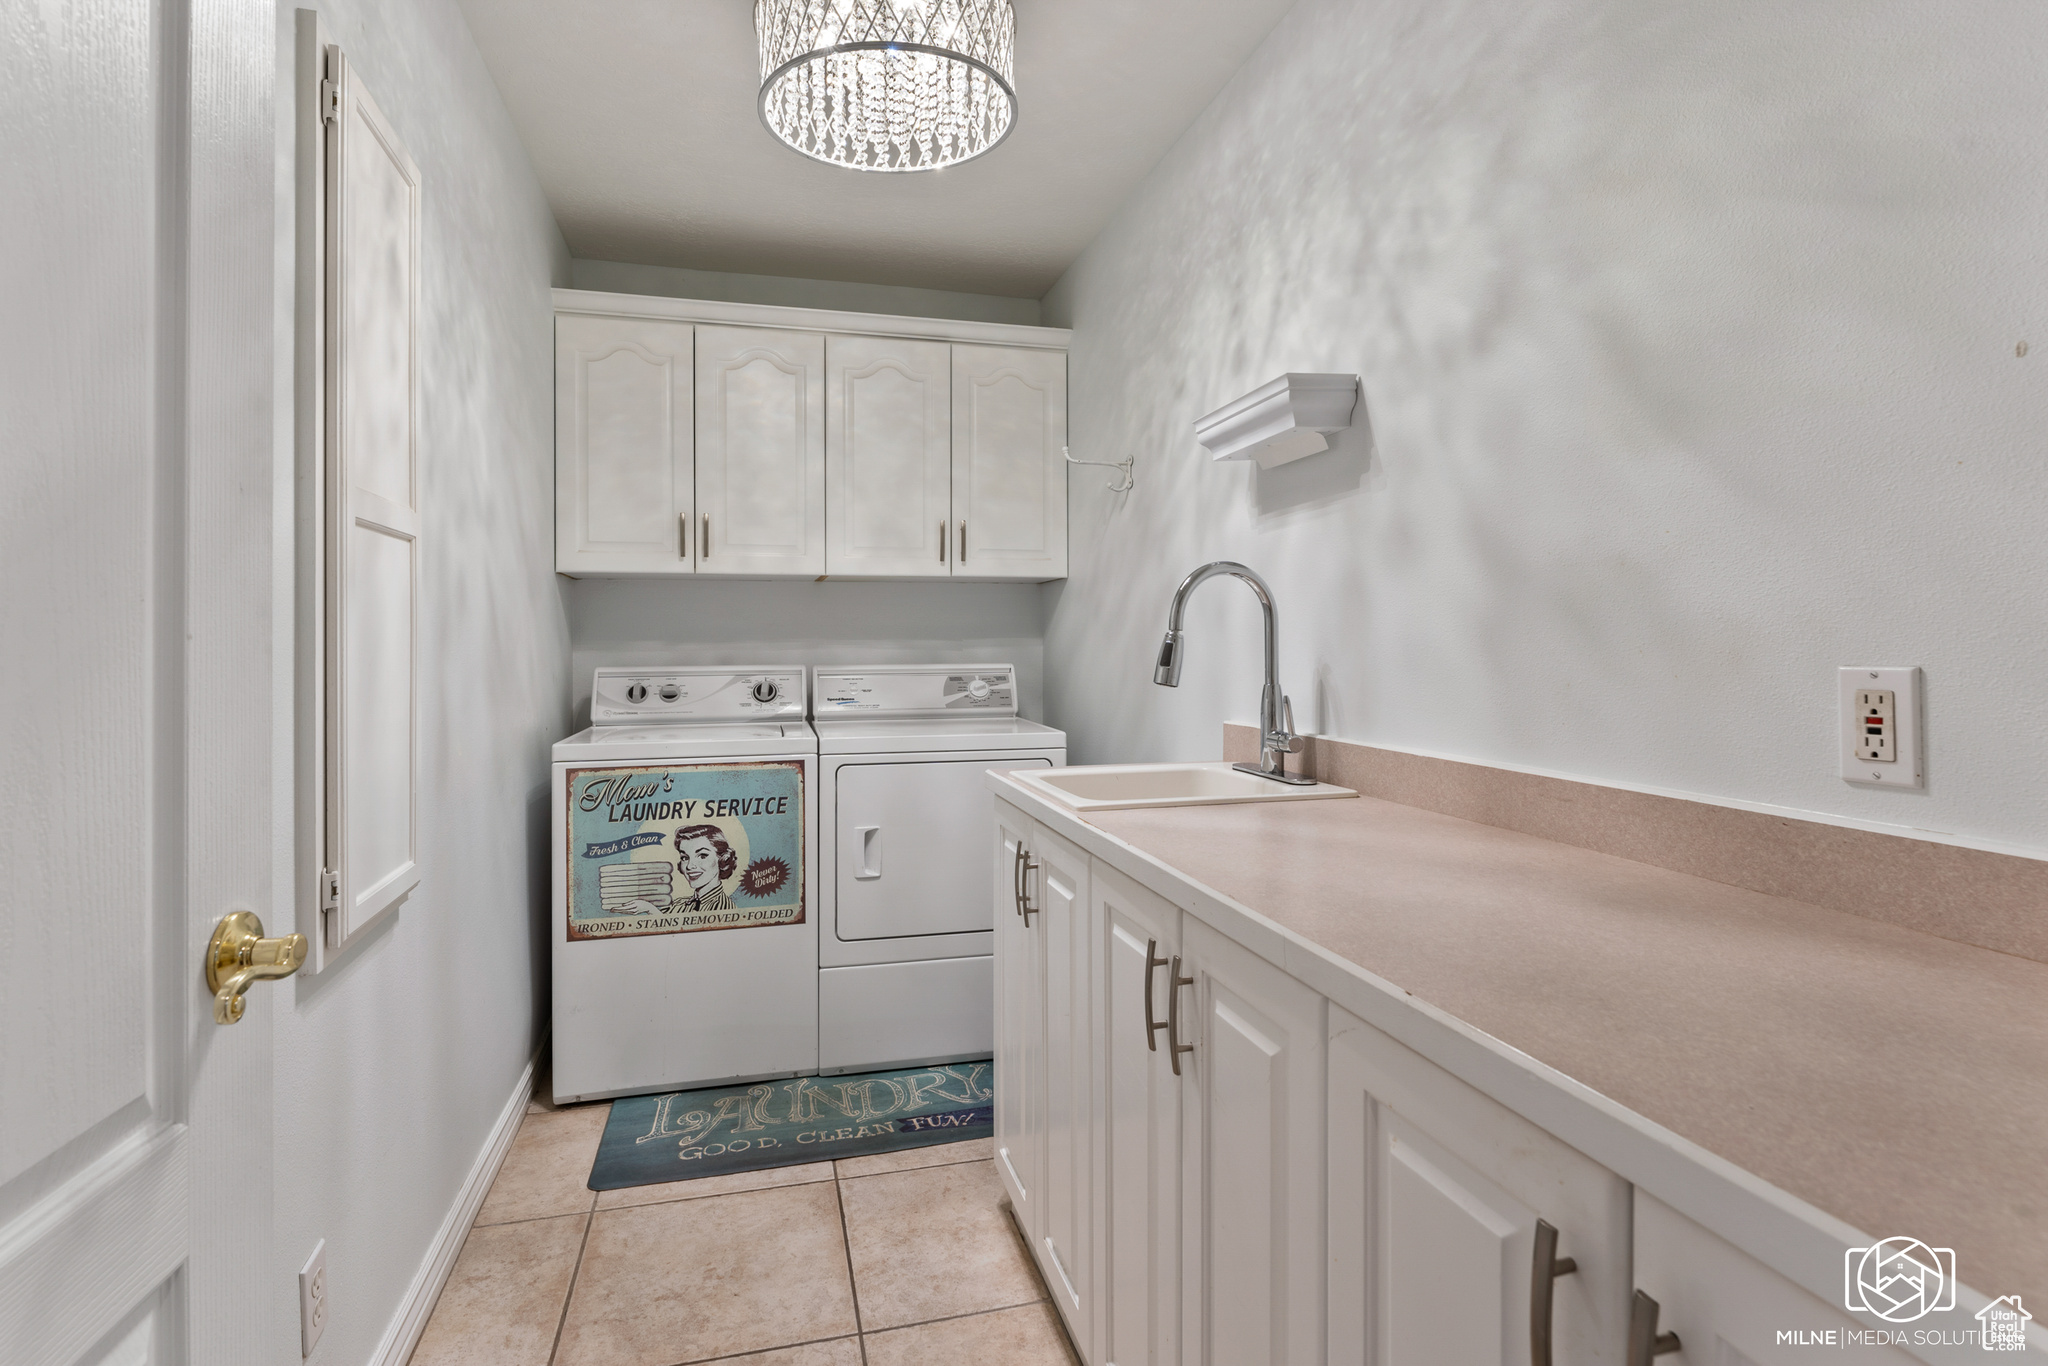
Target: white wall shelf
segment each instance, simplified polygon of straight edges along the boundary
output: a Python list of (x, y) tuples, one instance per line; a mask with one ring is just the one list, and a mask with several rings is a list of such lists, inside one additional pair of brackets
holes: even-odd
[(1195, 421), (1195, 436), (1216, 460), (1252, 459), (1262, 468), (1269, 468), (1330, 449), (1327, 437), (1351, 425), (1361, 384), (1356, 375), (1300, 373), (1286, 373)]

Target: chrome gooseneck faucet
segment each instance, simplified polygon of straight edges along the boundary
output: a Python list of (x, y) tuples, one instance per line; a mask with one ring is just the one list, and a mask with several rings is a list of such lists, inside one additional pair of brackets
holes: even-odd
[(1218, 561), (1200, 566), (1185, 577), (1174, 594), (1154, 677), (1157, 685), (1177, 687), (1184, 653), (1182, 623), (1185, 604), (1193, 589), (1206, 580), (1223, 574), (1247, 582), (1263, 608), (1265, 680), (1260, 707), (1260, 758), (1256, 764), (1236, 763), (1236, 769), (1292, 785), (1314, 785), (1315, 779), (1286, 773), (1286, 754), (1300, 752), (1299, 737), (1292, 730), (1291, 701), (1282, 693), (1277, 676), (1277, 632), (1276, 611), (1271, 590), (1256, 572), (1238, 562)]

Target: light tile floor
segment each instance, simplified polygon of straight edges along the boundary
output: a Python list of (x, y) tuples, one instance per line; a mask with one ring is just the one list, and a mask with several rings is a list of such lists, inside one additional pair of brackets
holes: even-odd
[(558, 1108), (536, 1098), (526, 1115), (411, 1360), (412, 1366), (672, 1366), (713, 1361), (749, 1366), (933, 1366), (971, 1358), (980, 1366), (1074, 1366), (1046, 1292), (1004, 1210), (987, 1139), (875, 1156), (598, 1193), (585, 1185), (609, 1110), (607, 1103)]

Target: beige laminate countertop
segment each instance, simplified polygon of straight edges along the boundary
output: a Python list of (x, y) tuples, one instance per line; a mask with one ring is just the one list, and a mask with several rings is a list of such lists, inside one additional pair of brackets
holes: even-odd
[(1094, 812), (1087, 823), (1816, 1207), (1878, 1237), (1905, 1235), (1957, 1250), (1959, 1279), (1983, 1292), (2048, 1304), (2048, 965), (1420, 809), (1362, 797), (1354, 800)]

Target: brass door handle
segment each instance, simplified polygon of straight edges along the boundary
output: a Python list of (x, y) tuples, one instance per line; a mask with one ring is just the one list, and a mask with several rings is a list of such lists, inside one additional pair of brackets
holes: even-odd
[(289, 977), (304, 963), (309, 946), (304, 935), (298, 933), (265, 939), (260, 918), (251, 911), (235, 911), (222, 918), (212, 936), (205, 961), (205, 978), (208, 988), (215, 993), (213, 1013), (217, 1024), (237, 1023), (245, 1013), (243, 994), (253, 981)]

